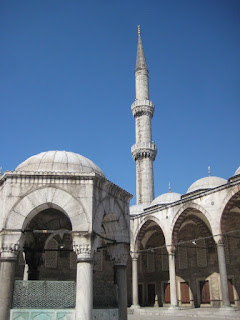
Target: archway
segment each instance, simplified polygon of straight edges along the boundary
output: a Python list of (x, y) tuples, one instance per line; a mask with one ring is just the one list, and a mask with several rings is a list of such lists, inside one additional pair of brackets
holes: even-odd
[(240, 248), (240, 191), (233, 193), (228, 200), (222, 213), (220, 226), (223, 237), (224, 248), (225, 252), (225, 259), (227, 272), (228, 288), (230, 304), (233, 306), (239, 306), (240, 286), (240, 260), (239, 256)]
[(176, 270), (178, 293), (178, 299), (180, 302), (180, 306), (188, 307), (191, 306), (215, 306), (219, 305), (219, 290), (215, 286), (211, 286), (212, 282), (218, 283), (218, 275), (217, 254), (214, 241), (210, 227), (210, 224), (207, 219), (205, 214), (199, 209), (190, 206), (184, 209), (178, 216), (173, 227), (172, 242), (176, 249)]
[[(71, 233), (72, 227), (70, 220), (62, 211), (54, 208), (49, 208), (39, 212), (26, 225), (23, 232), (25, 234), (23, 246), (23, 251), (28, 269), (28, 280), (75, 280), (76, 274), (74, 263), (72, 260), (72, 237)], [(18, 266), (16, 272), (16, 276), (19, 278), (21, 270)]]
[(137, 273), (138, 271), (138, 300), (140, 306), (161, 306), (170, 302), (168, 283), (169, 278), (168, 273), (168, 256), (165, 244), (165, 237), (161, 228), (157, 222), (152, 219), (147, 219), (140, 228), (136, 237), (135, 244), (135, 251), (137, 252), (138, 260)]

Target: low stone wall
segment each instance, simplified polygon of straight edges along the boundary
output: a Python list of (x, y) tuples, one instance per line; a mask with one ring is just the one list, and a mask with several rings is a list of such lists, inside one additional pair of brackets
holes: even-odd
[[(50, 309), (49, 310), (43, 309), (12, 309), (11, 311), (10, 320), (41, 320), (45, 319), (52, 320), (75, 320), (75, 310), (73, 309), (56, 309), (58, 310)], [(118, 309), (94, 309), (93, 312), (93, 320), (119, 320), (119, 314)]]

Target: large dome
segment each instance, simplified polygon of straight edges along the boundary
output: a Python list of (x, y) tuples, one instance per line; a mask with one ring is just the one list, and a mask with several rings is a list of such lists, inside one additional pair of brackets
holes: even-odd
[(56, 172), (79, 173), (96, 173), (104, 177), (105, 176), (101, 169), (90, 160), (83, 156), (72, 152), (62, 151), (46, 151), (48, 152), (43, 152), (33, 156), (29, 158), (20, 164), (15, 170), (18, 171), (24, 171), (24, 172), (28, 171), (47, 172)]
[(169, 193), (165, 193), (157, 197), (152, 201), (151, 205), (166, 204), (167, 204), (177, 201), (181, 199), (181, 194), (172, 192), (167, 192)]
[(187, 191), (187, 193), (193, 192), (199, 190), (203, 190), (215, 188), (222, 185), (227, 183), (227, 180), (224, 179), (219, 177), (212, 176), (208, 176), (200, 179), (196, 181), (191, 185)]

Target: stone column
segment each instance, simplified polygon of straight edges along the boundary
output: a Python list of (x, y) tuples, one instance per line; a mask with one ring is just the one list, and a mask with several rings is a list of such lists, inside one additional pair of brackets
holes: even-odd
[(171, 304), (170, 309), (178, 309), (177, 292), (176, 278), (175, 265), (175, 248), (171, 248), (169, 252), (168, 251), (169, 259), (169, 270), (170, 288), (170, 300)]
[(10, 318), (10, 311), (12, 302), (14, 281), (15, 269), (15, 268), (17, 257), (18, 249), (18, 245), (10, 244), (12, 245), (4, 245), (1, 251), (1, 255), (0, 262), (1, 260), (0, 281), (0, 320), (6, 320)]
[(119, 319), (122, 320), (127, 320), (127, 277), (126, 275), (127, 263), (129, 256), (129, 244), (125, 244), (121, 243), (123, 244), (108, 244), (108, 251), (113, 261), (114, 259), (114, 270), (115, 282), (118, 286), (118, 299), (119, 315)]
[(115, 279), (116, 283), (118, 286), (118, 297), (119, 315), (119, 319), (123, 320), (127, 320), (127, 282), (126, 269), (126, 265), (115, 264), (114, 267), (115, 275)]
[(220, 278), (222, 295), (222, 308), (225, 309), (232, 309), (231, 304), (230, 306), (228, 287), (227, 273), (226, 266), (225, 257), (224, 244), (221, 238), (217, 242), (217, 251), (219, 267)]
[(78, 320), (92, 320), (93, 298), (93, 260), (91, 252), (90, 244), (79, 244), (73, 246), (75, 251), (77, 255), (77, 268), (76, 291), (76, 306), (75, 310), (76, 314), (75, 319)]
[(133, 253), (131, 254), (132, 260), (132, 304), (131, 308), (133, 309), (136, 308), (140, 308), (140, 307), (138, 299), (138, 260), (139, 254)]

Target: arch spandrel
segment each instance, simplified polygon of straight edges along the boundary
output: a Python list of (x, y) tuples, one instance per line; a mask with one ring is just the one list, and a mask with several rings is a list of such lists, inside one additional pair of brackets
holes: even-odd
[(226, 213), (231, 205), (231, 202), (235, 200), (236, 197), (240, 197), (240, 185), (232, 187), (224, 199), (222, 203), (221, 210), (220, 208), (220, 213), (218, 223), (218, 233), (221, 234), (222, 232), (222, 228), (224, 224), (224, 217), (226, 214)]
[(176, 241), (177, 234), (182, 223), (187, 214), (190, 212), (204, 222), (209, 229), (212, 234), (216, 234), (216, 228), (214, 228), (215, 224), (213, 223), (212, 218), (210, 215), (204, 208), (197, 204), (193, 203), (188, 203), (180, 208), (178, 212), (176, 214), (172, 222), (172, 224), (170, 228), (170, 233), (171, 239), (169, 243), (169, 245), (174, 244)]
[(89, 221), (88, 223), (86, 212), (82, 204), (78, 202), (75, 198), (65, 191), (54, 187), (48, 187), (46, 188), (41, 188), (29, 193), (19, 200), (15, 205), (10, 211), (7, 216), (5, 223), (4, 222), (5, 229), (23, 229), (27, 224), (35, 215), (44, 210), (50, 208), (54, 208), (62, 212), (70, 219), (72, 226), (73, 230), (84, 231), (89, 231)]
[[(93, 222), (93, 231), (97, 234), (101, 234), (102, 230), (102, 225), (109, 223), (105, 227), (106, 236), (118, 242), (122, 242), (129, 243), (130, 241), (130, 237), (129, 224), (126, 218), (127, 214), (118, 202), (117, 200), (111, 197), (107, 196), (98, 204), (95, 210)], [(99, 245), (97, 240), (93, 242), (95, 248)]]
[(133, 252), (137, 250), (137, 241), (139, 233), (146, 222), (155, 222), (159, 227), (161, 229), (165, 239), (165, 243), (167, 239), (167, 234), (164, 227), (159, 219), (153, 216), (146, 216), (148, 217), (144, 217), (144, 218), (138, 226), (136, 231), (131, 240), (131, 249)]

